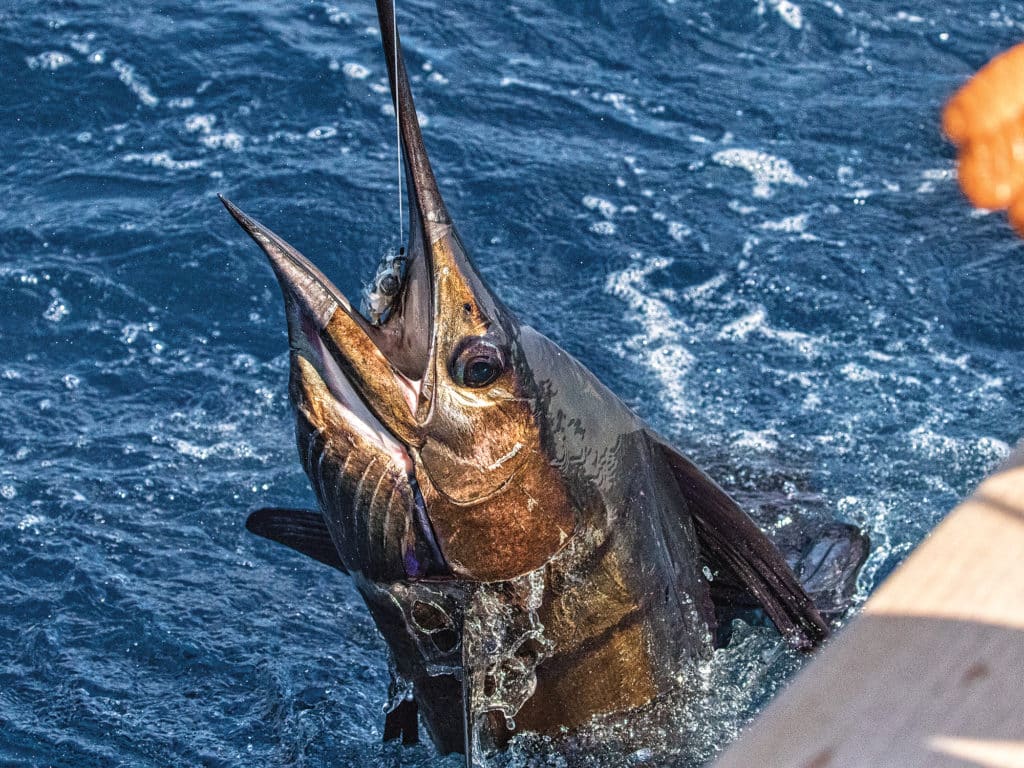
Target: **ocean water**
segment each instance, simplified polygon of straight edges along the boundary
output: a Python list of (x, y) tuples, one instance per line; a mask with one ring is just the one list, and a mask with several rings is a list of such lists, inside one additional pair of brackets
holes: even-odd
[[(346, 578), (244, 532), (245, 513), (258, 505), (313, 503), (296, 455), (286, 391), (287, 347), (279, 293), (263, 257), (215, 201), (222, 191), (313, 258), (352, 297), (398, 234), (393, 122), (372, 2), (18, 2), (0, 6), (0, 635), (0, 764), (21, 766), (458, 766), (424, 744), (409, 750), (379, 744), (387, 673), (383, 644)], [(586, 363), (634, 408), (703, 464), (778, 529), (799, 516), (853, 521), (869, 531), (874, 545), (857, 590), (861, 600), (1024, 433), (1024, 273), (1021, 247), (1001, 216), (972, 212), (957, 190), (953, 150), (937, 130), (941, 104), (987, 58), (1024, 38), (1024, 4), (845, 0), (520, 0), (488, 4), (398, 0), (398, 16), (428, 145), (447, 201), (476, 262), (511, 307)], [(644, 723), (596, 725), (586, 738), (604, 764), (699, 766), (724, 746), (800, 664), (767, 628), (738, 626), (731, 645), (699, 669), (699, 696)], [(552, 745), (524, 739), (513, 748), (511, 765), (561, 765)]]

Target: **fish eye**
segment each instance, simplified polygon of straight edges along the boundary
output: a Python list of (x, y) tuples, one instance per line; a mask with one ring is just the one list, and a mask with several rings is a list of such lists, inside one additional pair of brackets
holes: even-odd
[(449, 367), (452, 378), (459, 386), (471, 388), (481, 388), (493, 383), (505, 369), (505, 356), (496, 345), (479, 337), (470, 337), (461, 342), (452, 356)]

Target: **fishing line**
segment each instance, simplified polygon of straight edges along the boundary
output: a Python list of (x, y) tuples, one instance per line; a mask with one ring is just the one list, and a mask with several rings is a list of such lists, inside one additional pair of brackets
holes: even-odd
[(402, 163), (402, 148), (400, 124), (400, 105), (401, 95), (399, 75), (399, 57), (397, 25), (396, 0), (392, 0), (393, 40), (394, 59), (393, 67), (395, 82), (395, 107), (396, 129), (397, 165), (398, 187), (398, 201), (399, 245), (400, 249), (403, 241), (403, 229), (404, 225), (402, 195), (402, 178), (403, 174)]
[(401, 84), (399, 73), (399, 55), (396, 10), (396, 0), (392, 0), (393, 46), (392, 77), (396, 132), (398, 191), (398, 243), (395, 249), (388, 249), (383, 256), (372, 279), (364, 287), (362, 294), (361, 311), (371, 324), (378, 326), (386, 322), (391, 314), (405, 278), (407, 261), (404, 244), (403, 185), (403, 166), (400, 116)]

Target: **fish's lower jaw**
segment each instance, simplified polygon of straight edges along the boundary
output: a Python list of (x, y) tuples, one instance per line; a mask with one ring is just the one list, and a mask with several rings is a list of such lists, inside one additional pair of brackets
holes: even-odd
[(316, 362), (312, 362), (302, 354), (295, 354), (297, 368), (305, 390), (309, 393), (305, 399), (321, 412), (327, 408), (332, 409), (336, 420), (345, 424), (348, 429), (379, 449), (391, 461), (407, 473), (413, 473), (413, 462), (405, 446), (391, 434), (367, 407), (332, 357), (328, 354), (318, 336), (312, 335), (309, 339), (312, 355), (316, 357)]

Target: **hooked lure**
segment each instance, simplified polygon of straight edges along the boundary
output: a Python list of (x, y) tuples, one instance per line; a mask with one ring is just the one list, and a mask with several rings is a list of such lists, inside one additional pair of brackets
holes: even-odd
[(361, 310), (374, 326), (384, 325), (389, 317), (403, 285), (408, 261), (404, 246), (397, 253), (391, 252), (385, 254), (379, 264), (372, 279), (363, 289)]

